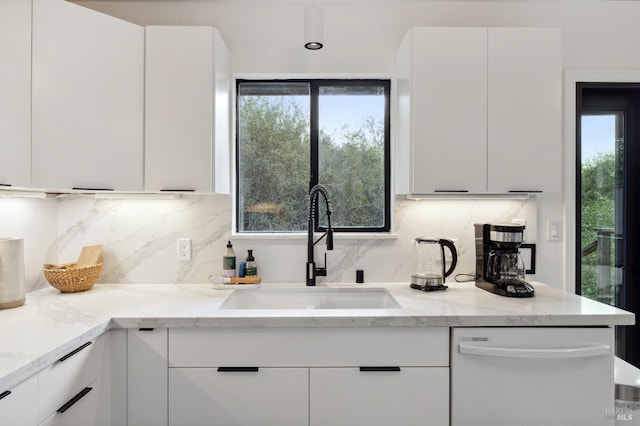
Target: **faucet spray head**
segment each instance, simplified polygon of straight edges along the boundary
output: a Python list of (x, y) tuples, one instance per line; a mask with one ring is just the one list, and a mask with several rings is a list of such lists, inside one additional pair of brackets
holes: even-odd
[(327, 250), (333, 250), (333, 230), (330, 226), (327, 230), (326, 237), (326, 242)]

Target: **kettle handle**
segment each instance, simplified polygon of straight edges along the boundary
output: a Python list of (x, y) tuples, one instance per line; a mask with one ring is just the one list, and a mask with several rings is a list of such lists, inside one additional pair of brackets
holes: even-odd
[[(453, 241), (446, 239), (440, 239), (439, 242), (441, 246), (442, 250), (443, 258), (443, 270), (445, 278), (451, 275), (457, 264), (457, 251), (453, 242)], [(444, 271), (445, 266), (444, 263), (444, 247), (448, 248), (452, 256), (451, 264), (448, 270)]]

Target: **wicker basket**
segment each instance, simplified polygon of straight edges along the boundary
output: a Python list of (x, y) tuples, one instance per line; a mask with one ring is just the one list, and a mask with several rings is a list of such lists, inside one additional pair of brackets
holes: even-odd
[(85, 267), (75, 267), (76, 263), (70, 263), (62, 265), (53, 265), (45, 264), (43, 270), (44, 275), (50, 285), (62, 292), (70, 293), (86, 291), (92, 288), (102, 272), (103, 263), (101, 260), (100, 263)]

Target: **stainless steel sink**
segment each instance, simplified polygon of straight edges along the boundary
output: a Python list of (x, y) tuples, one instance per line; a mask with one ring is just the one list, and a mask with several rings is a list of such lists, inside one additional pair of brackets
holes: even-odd
[(287, 288), (261, 288), (236, 290), (226, 298), (220, 307), (222, 309), (396, 309), (401, 307), (393, 296), (384, 288), (365, 288), (347, 287), (343, 288), (313, 287)]

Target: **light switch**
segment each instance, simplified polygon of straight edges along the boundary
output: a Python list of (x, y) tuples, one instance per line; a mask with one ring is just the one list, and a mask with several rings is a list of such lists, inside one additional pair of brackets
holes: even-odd
[(547, 223), (547, 241), (560, 241), (562, 237), (562, 221), (558, 220), (549, 220)]

